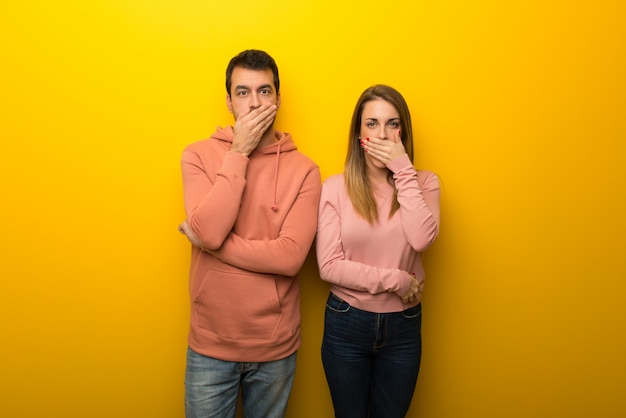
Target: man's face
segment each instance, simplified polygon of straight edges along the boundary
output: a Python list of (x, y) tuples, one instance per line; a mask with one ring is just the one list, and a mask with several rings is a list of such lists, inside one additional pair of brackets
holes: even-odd
[(240, 114), (248, 112), (259, 107), (263, 104), (276, 104), (279, 108), (280, 104), (280, 96), (275, 90), (273, 73), (271, 69), (259, 70), (252, 70), (239, 67), (234, 67), (231, 77), (231, 87), (230, 96), (227, 94), (227, 105), (229, 110), (237, 120)]

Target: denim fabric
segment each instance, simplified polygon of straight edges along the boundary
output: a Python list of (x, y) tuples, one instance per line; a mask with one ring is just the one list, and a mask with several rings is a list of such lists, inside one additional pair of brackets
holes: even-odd
[(285, 414), (295, 373), (296, 361), (296, 353), (282, 360), (256, 363), (224, 361), (204, 356), (188, 348), (185, 381), (185, 405), (187, 418), (235, 418), (240, 388), (242, 393), (243, 413), (244, 418), (282, 418)]
[(331, 293), (327, 301), (322, 349), (322, 360), (333, 403), (336, 418), (400, 418), (405, 416), (410, 405), (418, 377), (421, 353), (421, 304), (398, 313), (374, 313), (361, 310), (355, 308)]

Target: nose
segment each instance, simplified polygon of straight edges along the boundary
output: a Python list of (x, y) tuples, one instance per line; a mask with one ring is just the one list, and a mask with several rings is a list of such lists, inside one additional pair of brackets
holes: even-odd
[(250, 101), (249, 103), (251, 111), (260, 107), (262, 103), (260, 96), (255, 92), (250, 94)]
[(379, 129), (378, 137), (382, 139), (388, 139), (387, 130), (387, 126), (385, 125), (381, 125)]

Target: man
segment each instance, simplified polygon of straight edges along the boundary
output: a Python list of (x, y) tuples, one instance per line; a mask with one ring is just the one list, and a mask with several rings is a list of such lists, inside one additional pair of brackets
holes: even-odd
[(318, 166), (298, 151), (290, 135), (274, 129), (274, 121), (281, 102), (278, 69), (272, 57), (260, 50), (246, 50), (231, 59), (226, 72), (227, 107), (234, 116), (235, 126), (217, 129), (210, 139), (191, 144), (183, 151), (182, 166), (186, 220), (178, 229), (193, 243), (190, 272), (191, 322), (185, 382), (186, 417), (235, 417), (239, 391), (242, 393), (244, 416), (248, 418), (284, 417), (295, 371), (296, 351), (300, 344), (299, 284), (297, 275), (310, 249), (316, 230), (321, 178)]

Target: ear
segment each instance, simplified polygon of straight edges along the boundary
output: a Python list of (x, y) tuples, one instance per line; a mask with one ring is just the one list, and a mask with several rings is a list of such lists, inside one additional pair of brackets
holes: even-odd
[(227, 107), (230, 113), (233, 113), (232, 104), (231, 98), (229, 94), (227, 94), (226, 97), (226, 101)]
[(280, 91), (277, 95), (276, 103), (277, 109), (277, 111), (280, 107), (281, 103), (281, 98)]

